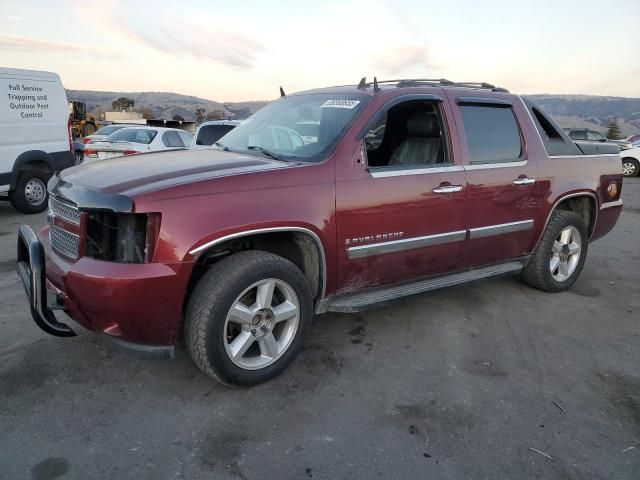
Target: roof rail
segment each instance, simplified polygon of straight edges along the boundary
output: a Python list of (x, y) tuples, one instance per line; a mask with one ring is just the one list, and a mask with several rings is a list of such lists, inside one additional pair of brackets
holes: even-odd
[(374, 76), (374, 83), (365, 83), (365, 79), (363, 76), (357, 88), (367, 88), (373, 85), (376, 92), (379, 91), (378, 85), (390, 85), (394, 84), (398, 87), (425, 86), (442, 86), (468, 88), (493, 90), (491, 91), (507, 93), (509, 91), (505, 89), (486, 82), (456, 82), (446, 79), (423, 79), (425, 78), (413, 79), (376, 80)]

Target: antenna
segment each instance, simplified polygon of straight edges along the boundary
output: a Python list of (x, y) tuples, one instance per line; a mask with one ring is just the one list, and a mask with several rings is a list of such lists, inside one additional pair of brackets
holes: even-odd
[(366, 77), (362, 77), (357, 87), (359, 89), (366, 89)]
[(380, 91), (381, 90), (378, 84), (377, 77), (374, 76), (374, 92), (376, 93)]
[(281, 97), (285, 97), (286, 95), (284, 91), (282, 86), (280, 86), (280, 95)]

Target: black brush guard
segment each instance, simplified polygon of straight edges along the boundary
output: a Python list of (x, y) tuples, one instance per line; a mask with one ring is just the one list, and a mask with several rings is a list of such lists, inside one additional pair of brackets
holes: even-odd
[(21, 225), (18, 230), (17, 261), (17, 271), (28, 297), (32, 316), (36, 324), (44, 331), (49, 334), (60, 337), (68, 337), (77, 335), (72, 329), (65, 324), (58, 322), (52, 310), (48, 307), (43, 246), (32, 229), (26, 225)]

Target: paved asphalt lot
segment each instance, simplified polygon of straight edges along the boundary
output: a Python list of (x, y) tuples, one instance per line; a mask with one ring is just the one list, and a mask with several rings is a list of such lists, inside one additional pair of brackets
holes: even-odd
[(583, 275), (570, 293), (550, 294), (538, 292), (509, 277), (414, 297), (380, 310), (353, 316), (332, 314), (317, 318), (305, 352), (275, 381), (251, 389), (223, 387), (202, 375), (190, 362), (183, 347), (174, 362), (140, 360), (112, 348), (92, 334), (81, 330), (78, 338), (60, 339), (45, 335), (30, 320), (24, 294), (14, 271), (15, 231), (19, 223), (42, 224), (46, 216), (24, 217), (13, 212), (8, 204), (0, 203), (0, 478), (5, 479), (291, 479), (640, 479), (640, 266), (638, 246), (640, 235), (640, 180), (634, 179), (624, 184), (625, 210), (614, 233), (592, 245)]

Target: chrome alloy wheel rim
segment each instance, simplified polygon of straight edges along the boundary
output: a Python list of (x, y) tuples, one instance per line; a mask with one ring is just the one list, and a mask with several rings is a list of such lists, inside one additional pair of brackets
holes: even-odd
[(634, 176), (636, 167), (634, 163), (630, 162), (624, 162), (623, 165), (623, 175), (626, 176)]
[(224, 330), (224, 346), (229, 359), (238, 367), (249, 370), (255, 370), (267, 367), (282, 357), (293, 341), (300, 322), (300, 304), (297, 294), (291, 286), (282, 280), (270, 278), (258, 281), (243, 291), (236, 299), (227, 315)]
[(580, 258), (582, 244), (582, 240), (579, 230), (573, 226), (567, 226), (559, 234), (552, 247), (550, 262), (549, 267), (554, 280), (558, 282), (563, 282), (570, 278), (576, 269)]
[(43, 203), (46, 197), (46, 187), (44, 183), (40, 178), (34, 178), (29, 180), (26, 184), (25, 189), (25, 197), (30, 205), (37, 206)]

